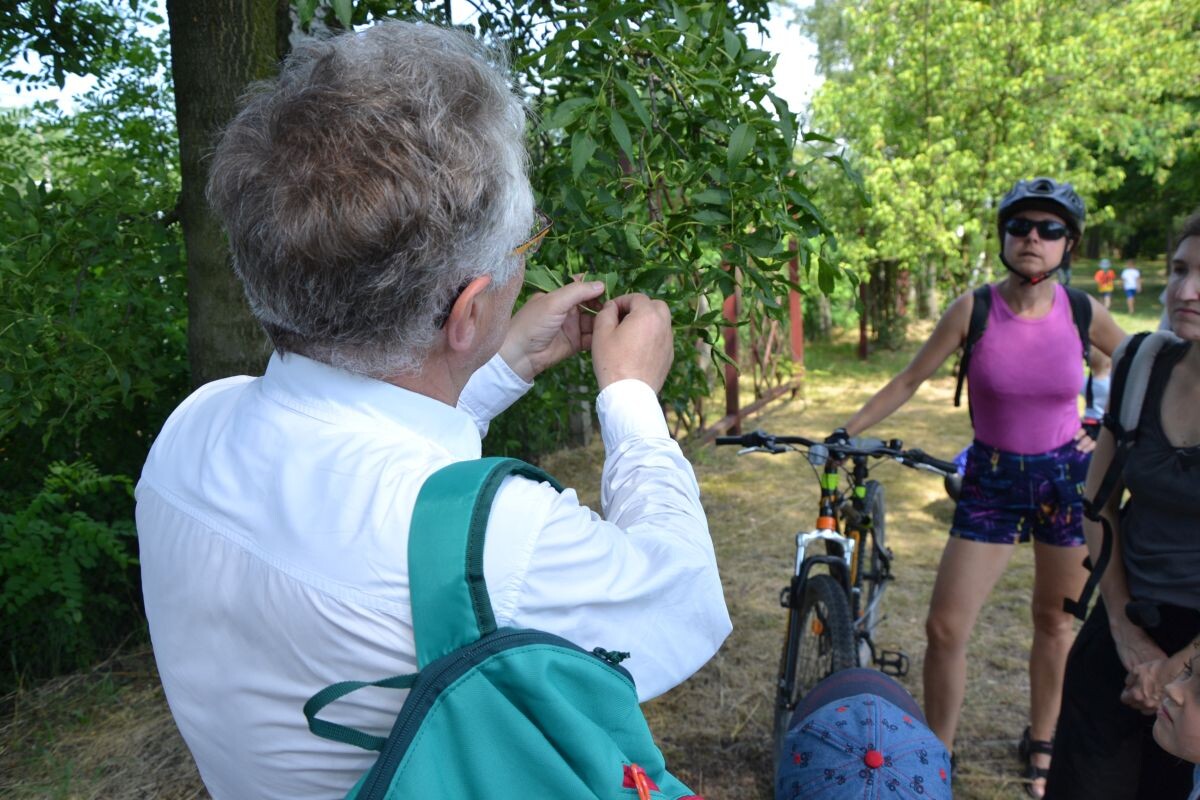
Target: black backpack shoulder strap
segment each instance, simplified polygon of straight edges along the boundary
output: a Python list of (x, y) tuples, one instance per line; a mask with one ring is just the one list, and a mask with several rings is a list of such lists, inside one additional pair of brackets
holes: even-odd
[(1084, 360), (1088, 358), (1090, 347), (1090, 327), (1092, 320), (1092, 309), (1090, 295), (1080, 289), (1069, 287), (1065, 287), (1070, 304), (1073, 319), (1079, 334)]
[[(1086, 617), (1090, 600), (1111, 558), (1114, 538), (1110, 523), (1101, 512), (1110, 499), (1119, 481), (1136, 433), (1136, 420), (1131, 430), (1121, 424), (1122, 417), (1126, 417), (1134, 410), (1128, 406), (1130, 401), (1136, 404), (1140, 413), (1140, 398), (1144, 396), (1145, 386), (1141, 387), (1140, 397), (1127, 397), (1130, 371), (1149, 333), (1139, 333), (1125, 339), (1113, 354), (1113, 368), (1109, 403), (1105, 413), (1104, 424), (1113, 434), (1115, 447), (1112, 458), (1094, 497), (1083, 500), (1085, 518), (1100, 523), (1103, 533), (1100, 550), (1078, 599), (1064, 598), (1063, 609), (1083, 621)], [(1131, 390), (1137, 391), (1137, 387), (1130, 386)]]
[[(1073, 320), (1077, 329), (1082, 348), (1082, 356), (1085, 363), (1089, 361), (1090, 349), (1090, 327), (1092, 319), (1092, 309), (1090, 295), (1080, 289), (1069, 287), (1064, 287), (1067, 293)], [(1085, 393), (1086, 408), (1092, 408), (1094, 400), (1092, 373), (1089, 362), (1088, 376)]]
[(967, 374), (971, 355), (975, 346), (985, 331), (990, 312), (992, 299), (990, 285), (986, 284), (976, 288), (973, 292), (973, 305), (967, 334), (959, 361), (954, 403), (956, 407), (961, 406), (961, 396), (963, 384)]

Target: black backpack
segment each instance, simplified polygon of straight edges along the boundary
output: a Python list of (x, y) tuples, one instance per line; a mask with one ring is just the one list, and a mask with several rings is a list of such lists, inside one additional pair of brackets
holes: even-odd
[(1103, 531), (1100, 550), (1094, 565), (1088, 557), (1084, 562), (1090, 573), (1078, 599), (1064, 598), (1064, 611), (1085, 620), (1091, 597), (1111, 559), (1114, 537), (1109, 521), (1100, 514), (1112, 496), (1122, 475), (1124, 466), (1136, 442), (1146, 396), (1161, 397), (1172, 364), (1170, 359), (1161, 360), (1157, 357), (1163, 349), (1180, 341), (1172, 332), (1159, 330), (1152, 333), (1139, 333), (1125, 339), (1113, 354), (1113, 373), (1109, 405), (1106, 410), (1104, 423), (1113, 433), (1115, 448), (1112, 459), (1093, 498), (1084, 498), (1084, 513), (1087, 519), (1100, 523)]
[[(954, 400), (955, 407), (961, 406), (961, 396), (963, 384), (966, 377), (972, 352), (986, 329), (992, 302), (990, 285), (986, 284), (975, 289), (973, 293), (974, 302), (967, 336), (964, 342), (957, 370), (957, 381)], [(1090, 348), (1090, 339), (1089, 332), (1092, 319), (1092, 309), (1089, 295), (1084, 291), (1069, 287), (1064, 287), (1068, 296), (1073, 320), (1077, 328), (1082, 347), (1082, 359), (1087, 362)], [(1086, 395), (1087, 406), (1091, 407), (1093, 403), (1092, 375), (1089, 367)]]

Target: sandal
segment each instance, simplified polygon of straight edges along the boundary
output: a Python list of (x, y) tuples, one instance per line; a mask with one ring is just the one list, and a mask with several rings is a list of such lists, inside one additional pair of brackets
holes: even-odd
[(1032, 754), (1052, 755), (1053, 741), (1031, 739), (1031, 729), (1027, 726), (1018, 745), (1018, 757), (1026, 765), (1022, 774), (1026, 781), (1023, 785), (1027, 795), (1034, 798), (1039, 798), (1034, 789), (1034, 781), (1047, 779), (1049, 774), (1049, 768), (1035, 766), (1032, 762)]

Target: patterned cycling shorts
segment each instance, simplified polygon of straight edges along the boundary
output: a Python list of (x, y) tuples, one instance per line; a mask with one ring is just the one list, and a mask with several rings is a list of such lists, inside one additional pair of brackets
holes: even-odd
[(1082, 502), (1090, 454), (1078, 452), (1072, 442), (1043, 454), (1023, 455), (1002, 451), (976, 441), (972, 445), (967, 456), (962, 485), (950, 533), (964, 539), (989, 543), (1012, 544), (1033, 540), (1054, 546), (1075, 547), (1084, 544), (1082, 527), (1083, 511)]

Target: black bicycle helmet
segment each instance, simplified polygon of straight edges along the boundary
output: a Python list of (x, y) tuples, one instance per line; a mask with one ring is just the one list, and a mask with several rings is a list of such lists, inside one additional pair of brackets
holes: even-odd
[[(999, 206), (997, 224), (1001, 244), (1000, 259), (1006, 268), (1019, 275), (1007, 261), (1003, 253), (1004, 226), (1011, 217), (1023, 210), (1041, 210), (1061, 216), (1070, 231), (1070, 240), (1078, 244), (1084, 228), (1086, 209), (1084, 202), (1070, 183), (1056, 181), (1047, 177), (1038, 177), (1031, 180), (1019, 180), (1003, 198)], [(1061, 263), (1046, 273), (1031, 279), (1021, 275), (1026, 283), (1039, 283), (1058, 270), (1069, 267), (1071, 251), (1069, 247), (1065, 252)]]

